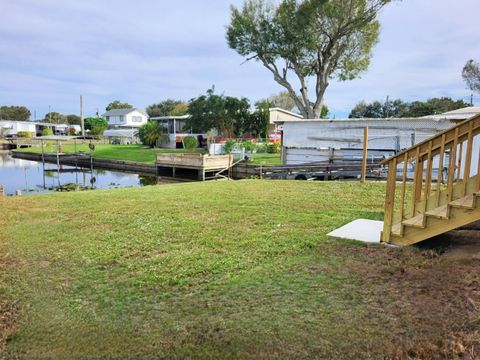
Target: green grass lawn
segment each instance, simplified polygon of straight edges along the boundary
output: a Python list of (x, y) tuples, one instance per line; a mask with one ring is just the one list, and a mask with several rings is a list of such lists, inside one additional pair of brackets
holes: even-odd
[(281, 154), (259, 153), (255, 154), (253, 154), (248, 162), (249, 164), (258, 165), (263, 165), (272, 166), (281, 165), (282, 163), (281, 158)]
[[(97, 144), (95, 149), (94, 156), (96, 158), (141, 162), (146, 163), (154, 163), (156, 159), (156, 154), (163, 153), (180, 153), (193, 152), (180, 149), (181, 150), (173, 149), (155, 149), (143, 146), (144, 145), (121, 145)], [(67, 153), (73, 153), (82, 151), (88, 153), (90, 152), (88, 144), (80, 144), (76, 145), (72, 144), (62, 145), (62, 152)], [(22, 149), (21, 152), (28, 152), (41, 153), (42, 151), (41, 147), (34, 147), (27, 149)], [(56, 153), (57, 149), (55, 144), (52, 144), (45, 147), (44, 151), (51, 153)], [(195, 150), (195, 152), (204, 152), (201, 150)]]
[[(0, 304), (12, 303), (18, 314), (14, 332), (7, 338), (5, 354), (8, 359), (120, 359), (193, 358), (197, 359), (260, 358), (379, 359), (418, 353), (411, 349), (424, 348), (422, 335), (438, 345), (445, 338), (438, 323), (427, 317), (432, 313), (442, 319), (448, 296), (433, 296), (427, 307), (413, 303), (415, 295), (403, 297), (410, 280), (404, 268), (433, 273), (431, 260), (419, 249), (392, 249), (330, 239), (325, 234), (356, 218), (382, 219), (384, 184), (376, 184), (273, 181), (247, 181), (191, 183), (140, 188), (0, 198)], [(442, 286), (457, 272), (446, 269)], [(417, 289), (419, 275), (412, 275), (412, 289)], [(459, 310), (459, 323), (466, 324), (465, 314)], [(417, 331), (418, 324), (433, 327)], [(463, 277), (451, 283), (463, 284)]]

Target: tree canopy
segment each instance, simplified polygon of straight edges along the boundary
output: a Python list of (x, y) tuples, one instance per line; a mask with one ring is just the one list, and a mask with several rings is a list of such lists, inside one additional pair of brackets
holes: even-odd
[(57, 112), (50, 112), (46, 114), (43, 121), (48, 123), (65, 124), (67, 123), (67, 117), (64, 115)]
[(68, 124), (73, 125), (81, 125), (81, 120), (80, 116), (73, 114), (71, 114), (66, 116), (67, 122)]
[(85, 127), (86, 130), (90, 130), (90, 133), (97, 136), (102, 135), (107, 128), (108, 127), (108, 123), (106, 119), (105, 118), (97, 117), (89, 117), (84, 119)]
[(179, 116), (186, 115), (188, 111), (188, 105), (185, 101), (179, 100), (168, 99), (157, 103), (153, 104), (147, 107), (146, 110), (147, 114), (151, 117), (172, 116)]
[(469, 60), (464, 67), (462, 72), (462, 76), (463, 78), (470, 90), (477, 92), (480, 92), (480, 65), (479, 63), (474, 61), (475, 60)]
[[(258, 61), (272, 73), (275, 81), (285, 88), (291, 96), (302, 115), (307, 118), (321, 118), (324, 102), (324, 95), (331, 79), (352, 80), (368, 68), (373, 47), (378, 41), (380, 25), (376, 19), (379, 11), (392, 0), (352, 0), (338, 1), (316, 0), (283, 0), (276, 2), (269, 0), (246, 0), (242, 8), (231, 7), (231, 22), (227, 29), (227, 39), (229, 46), (247, 59)], [(310, 100), (309, 81), (312, 77), (314, 82), (314, 101)]]
[(27, 107), (23, 106), (1, 106), (0, 109), (0, 120), (9, 120), (22, 121), (26, 121), (30, 119), (31, 113)]
[(369, 103), (362, 101), (355, 106), (350, 113), (349, 118), (389, 118), (393, 117), (397, 118), (406, 117), (418, 117), (439, 114), (470, 106), (462, 100), (456, 100), (446, 97), (441, 98), (433, 98), (426, 101), (415, 101), (410, 103), (404, 102), (400, 99), (396, 99), (392, 101), (384, 102), (376, 101)]
[(291, 95), (290, 95), (288, 91), (284, 91), (274, 95), (270, 96), (267, 100), (271, 103), (270, 107), (276, 107), (291, 111), (296, 107), (295, 102)]
[(215, 94), (213, 89), (209, 89), (206, 95), (202, 95), (190, 101), (188, 109), (191, 116), (186, 123), (186, 127), (194, 132), (206, 132), (212, 129), (216, 129), (221, 133), (226, 136), (232, 137), (242, 135), (249, 121), (250, 111), (250, 104), (248, 99), (244, 98), (238, 98)]
[(128, 109), (133, 108), (133, 106), (125, 102), (125, 103), (120, 102), (122, 101), (116, 100), (107, 105), (106, 110), (107, 111), (113, 110), (114, 109)]

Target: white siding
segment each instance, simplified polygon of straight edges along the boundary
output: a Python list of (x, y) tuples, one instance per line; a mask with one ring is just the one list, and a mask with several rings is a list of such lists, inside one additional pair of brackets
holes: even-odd
[(144, 114), (138, 111), (134, 111), (124, 116), (126, 117), (125, 124), (125, 125), (135, 127), (139, 127), (147, 123), (148, 119)]
[(285, 122), (283, 128), (284, 134), (283, 145), (288, 148), (334, 148), (361, 149), (363, 145), (363, 130), (364, 126), (369, 126), (369, 149), (398, 150), (408, 148), (417, 143), (421, 142), (434, 135), (453, 126), (451, 121), (439, 121), (424, 119), (382, 120), (328, 120), (306, 121)]

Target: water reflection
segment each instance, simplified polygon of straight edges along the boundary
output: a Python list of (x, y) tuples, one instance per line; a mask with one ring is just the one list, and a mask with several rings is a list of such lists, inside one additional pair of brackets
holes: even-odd
[(77, 188), (102, 189), (134, 186), (140, 186), (155, 185), (169, 182), (173, 182), (158, 179), (154, 176), (147, 176), (129, 173), (104, 170), (102, 169), (84, 168), (78, 167), (53, 164), (12, 158), (8, 152), (0, 152), (0, 184), (4, 186), (4, 190), (6, 194), (15, 194), (15, 190), (21, 190), (23, 194), (34, 194), (55, 191), (59, 188)]

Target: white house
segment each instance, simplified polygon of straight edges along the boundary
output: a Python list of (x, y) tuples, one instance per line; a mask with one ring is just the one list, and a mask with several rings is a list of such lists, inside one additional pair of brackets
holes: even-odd
[(102, 115), (108, 122), (110, 128), (117, 128), (121, 127), (132, 128), (136, 128), (140, 127), (148, 122), (148, 115), (144, 112), (140, 110), (135, 108), (129, 109), (113, 109), (107, 112)]

